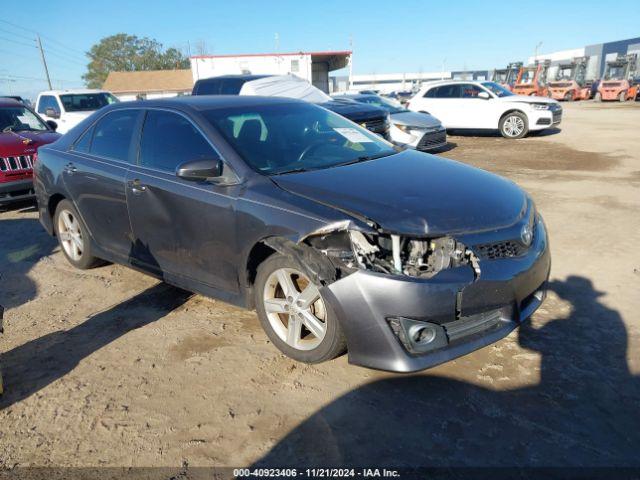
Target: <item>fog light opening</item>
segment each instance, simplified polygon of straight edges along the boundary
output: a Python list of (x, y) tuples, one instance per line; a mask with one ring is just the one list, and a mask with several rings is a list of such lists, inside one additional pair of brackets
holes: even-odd
[(425, 345), (431, 343), (435, 339), (436, 335), (436, 331), (432, 327), (428, 326), (412, 325), (409, 330), (409, 334), (411, 341), (417, 344), (421, 345)]

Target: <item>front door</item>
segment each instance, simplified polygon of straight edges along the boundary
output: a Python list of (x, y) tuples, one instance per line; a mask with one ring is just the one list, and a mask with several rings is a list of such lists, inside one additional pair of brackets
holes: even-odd
[(175, 175), (176, 167), (183, 162), (219, 156), (211, 145), (191, 120), (182, 114), (170, 111), (149, 109), (145, 118), (140, 141), (138, 161), (128, 172), (126, 195), (135, 242), (132, 261), (145, 269), (152, 270), (169, 280), (174, 276), (180, 279), (195, 280), (217, 289), (237, 293), (238, 283), (235, 256), (236, 237), (234, 207), (235, 200), (228, 187), (218, 186), (211, 183), (183, 180)]
[(122, 109), (107, 114), (85, 133), (71, 148), (68, 163), (64, 166), (63, 175), (64, 184), (74, 200), (79, 213), (97, 245), (112, 254), (125, 259), (129, 256), (132, 244), (132, 236), (126, 201), (125, 182), (128, 168), (135, 152), (132, 140), (142, 113), (139, 109)]

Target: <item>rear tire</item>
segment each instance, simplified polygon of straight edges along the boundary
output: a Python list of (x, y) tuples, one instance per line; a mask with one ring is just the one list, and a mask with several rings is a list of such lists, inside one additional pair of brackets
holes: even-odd
[(527, 135), (528, 131), (528, 121), (525, 114), (515, 111), (517, 112), (510, 112), (506, 114), (500, 119), (499, 126), (499, 131), (504, 138), (513, 139), (520, 139)]
[(627, 92), (625, 91), (622, 92), (621, 91), (618, 97), (619, 102), (625, 102), (626, 100)]
[(570, 102), (574, 100), (574, 95), (573, 91), (568, 91), (565, 95), (564, 99), (565, 101)]
[(287, 356), (297, 361), (314, 364), (333, 359), (346, 351), (346, 338), (337, 317), (328, 303), (322, 296), (317, 285), (313, 284), (291, 257), (276, 253), (271, 256), (258, 267), (255, 284), (255, 303), (258, 316), (265, 333), (278, 349)]
[(92, 254), (91, 243), (88, 231), (72, 203), (67, 200), (62, 200), (57, 205), (53, 220), (55, 233), (63, 253), (69, 262), (75, 267), (82, 270), (92, 268), (101, 264), (103, 262)]
[(602, 102), (602, 96), (600, 92), (596, 92), (594, 99), (597, 102)]

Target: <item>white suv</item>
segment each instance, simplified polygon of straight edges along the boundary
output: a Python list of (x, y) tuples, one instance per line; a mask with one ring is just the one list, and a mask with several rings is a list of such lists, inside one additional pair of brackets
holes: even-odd
[(407, 105), (410, 110), (428, 113), (438, 118), (447, 129), (497, 129), (504, 137), (514, 139), (524, 137), (530, 131), (545, 129), (560, 124), (563, 109), (557, 101), (544, 97), (516, 95), (498, 84), (490, 81), (437, 81), (423, 86)]
[(108, 91), (89, 89), (75, 89), (73, 90), (54, 90), (41, 92), (37, 97), (35, 109), (45, 120), (53, 120), (58, 124), (57, 132), (61, 133), (65, 133), (85, 118), (95, 111), (105, 106), (120, 101)]

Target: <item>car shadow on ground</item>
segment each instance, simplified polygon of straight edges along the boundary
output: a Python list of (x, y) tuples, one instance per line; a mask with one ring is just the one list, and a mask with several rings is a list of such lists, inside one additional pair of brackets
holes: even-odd
[(0, 399), (0, 410), (5, 408), (30, 396), (73, 370), (81, 360), (130, 331), (145, 326), (162, 318), (186, 302), (192, 293), (160, 283), (111, 308), (90, 317), (82, 323), (68, 330), (54, 332), (32, 340), (3, 354), (1, 360), (4, 377), (5, 393)]
[[(563, 282), (553, 281), (549, 287), (573, 306), (569, 317), (553, 319), (537, 330), (528, 321), (519, 329), (519, 343), (523, 347), (541, 354), (540, 380), (536, 385), (508, 390), (493, 390), (450, 378), (433, 375), (394, 376), (362, 386), (335, 400), (304, 421), (279, 442), (254, 466), (282, 467), (288, 465), (323, 466), (429, 466), (448, 467), (509, 466), (513, 467), (550, 466), (640, 466), (640, 407), (640, 379), (631, 375), (626, 363), (627, 333), (619, 313), (600, 303), (601, 292), (596, 291), (588, 279), (574, 276)], [(500, 372), (501, 368), (497, 363), (490, 366)], [(507, 362), (511, 359), (506, 355), (501, 361)]]
[[(477, 137), (494, 138), (502, 138), (502, 136), (497, 130), (475, 129), (448, 129), (447, 134), (452, 137), (459, 136)], [(542, 130), (529, 132), (526, 138), (529, 137), (542, 137), (555, 135), (561, 133), (561, 128), (553, 127)]]
[(47, 234), (36, 219), (28, 218), (0, 220), (0, 286), (0, 304), (9, 309), (24, 304), (37, 296), (37, 285), (29, 278), (28, 274), (41, 258), (51, 255), (57, 246), (56, 240)]

